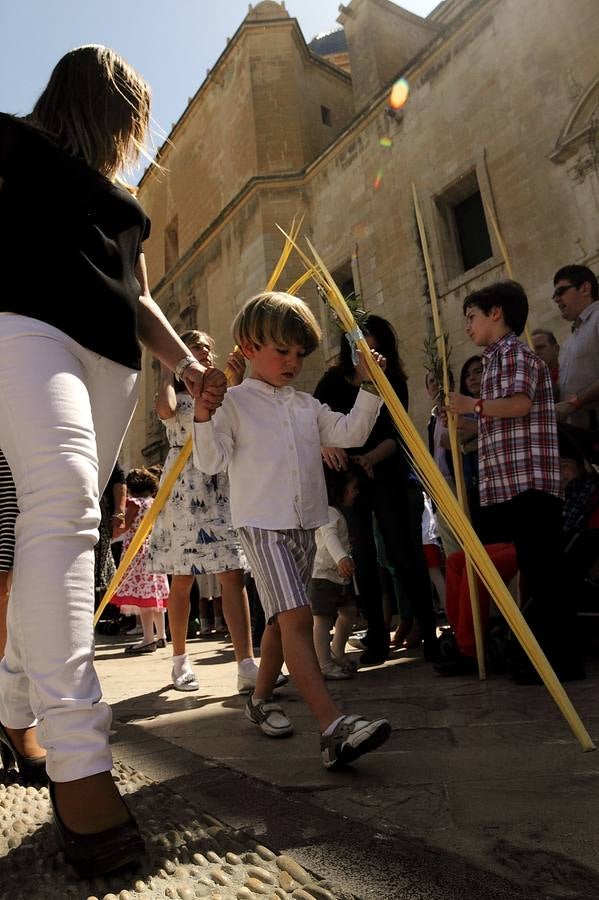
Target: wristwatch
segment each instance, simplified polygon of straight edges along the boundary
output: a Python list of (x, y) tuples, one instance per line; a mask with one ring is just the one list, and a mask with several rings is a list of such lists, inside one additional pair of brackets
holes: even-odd
[(185, 371), (189, 366), (197, 361), (194, 356), (190, 355), (186, 355), (175, 364), (174, 373), (177, 379), (181, 380), (182, 376)]
[(484, 409), (484, 399), (478, 399), (474, 405), (474, 413), (480, 417), (484, 415), (483, 409)]

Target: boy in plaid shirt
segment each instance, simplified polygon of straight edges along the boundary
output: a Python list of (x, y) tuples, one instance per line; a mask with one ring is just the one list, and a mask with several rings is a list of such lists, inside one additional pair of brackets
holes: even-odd
[[(449, 409), (456, 414), (475, 413), (479, 418), (479, 483), (481, 507), (489, 509), (487, 515), (499, 540), (514, 542), (519, 567), (531, 600), (527, 613), (528, 622), (561, 680), (585, 677), (574, 638), (575, 610), (565, 593), (563, 581), (563, 543), (561, 513), (561, 481), (557, 430), (550, 374), (546, 364), (517, 337), (523, 332), (528, 312), (528, 301), (521, 284), (505, 280), (468, 295), (463, 304), (467, 333), (476, 345), (484, 348), (480, 399), (456, 393), (450, 394)], [(526, 684), (537, 680), (536, 672), (526, 664), (515, 671), (516, 680)]]

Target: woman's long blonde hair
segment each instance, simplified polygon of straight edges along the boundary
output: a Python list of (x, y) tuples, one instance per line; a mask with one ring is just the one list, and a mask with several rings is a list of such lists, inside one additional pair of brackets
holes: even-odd
[(71, 155), (82, 159), (92, 168), (113, 180), (119, 172), (135, 162), (141, 153), (151, 159), (143, 148), (150, 117), (150, 88), (142, 77), (123, 59), (113, 51), (100, 45), (86, 45), (71, 50), (60, 59), (28, 119), (30, 123), (46, 134), (62, 149)]

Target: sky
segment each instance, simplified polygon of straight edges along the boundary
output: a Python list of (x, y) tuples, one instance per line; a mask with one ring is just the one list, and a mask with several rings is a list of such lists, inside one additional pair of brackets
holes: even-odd
[[(226, 45), (226, 39), (234, 34), (248, 11), (248, 0), (117, 0), (0, 0), (0, 111), (21, 115), (28, 113), (44, 87), (55, 64), (66, 51), (81, 44), (98, 43), (111, 47), (131, 63), (151, 85), (153, 94), (154, 144), (160, 146)], [(290, 16), (297, 18), (307, 43), (317, 34), (338, 27), (336, 22), (340, 0), (287, 0), (286, 8)], [(438, 0), (404, 0), (402, 7), (425, 17), (438, 4)]]

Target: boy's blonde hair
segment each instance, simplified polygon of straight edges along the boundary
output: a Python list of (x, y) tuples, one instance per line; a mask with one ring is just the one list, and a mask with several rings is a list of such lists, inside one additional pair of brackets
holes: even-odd
[(298, 298), (283, 292), (264, 292), (250, 299), (238, 314), (233, 323), (233, 334), (236, 344), (241, 346), (245, 341), (258, 347), (268, 344), (285, 347), (295, 344), (302, 346), (307, 356), (316, 349), (320, 342), (322, 335), (320, 327), (314, 315), (306, 303)]
[(150, 119), (150, 89), (144, 79), (123, 59), (113, 51), (100, 45), (85, 45), (69, 51), (57, 63), (45, 88), (28, 119), (36, 127), (46, 134), (62, 149), (71, 155), (82, 159), (92, 168), (113, 180), (119, 171), (134, 163), (141, 153), (150, 159), (144, 149), (144, 141)]

